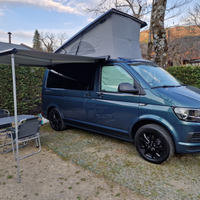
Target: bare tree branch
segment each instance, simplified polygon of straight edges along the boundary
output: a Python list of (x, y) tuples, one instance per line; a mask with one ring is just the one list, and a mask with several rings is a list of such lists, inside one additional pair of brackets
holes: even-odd
[(40, 36), (40, 40), (44, 46), (45, 47), (45, 51), (50, 52), (54, 52), (57, 48), (63, 44), (63, 43), (67, 38), (67, 37), (66, 33), (60, 33), (56, 35), (56, 34), (49, 31), (50, 32), (41, 32)]
[(144, 17), (144, 15), (148, 14), (150, 11), (151, 5), (147, 3), (147, 0), (114, 0), (100, 0), (98, 4), (92, 8), (87, 8), (84, 10), (88, 13), (93, 13), (93, 17), (96, 17), (103, 13), (112, 8), (114, 8), (121, 11), (129, 14), (140, 19)]
[(194, 5), (193, 9), (189, 9), (187, 14), (183, 19), (182, 17), (182, 21), (183, 21), (185, 25), (194, 25), (200, 28), (200, 3), (198, 3)]
[[(87, 8), (84, 10), (88, 13), (93, 13), (93, 17), (96, 17), (104, 13), (108, 10), (112, 8), (114, 8), (138, 18), (143, 19), (146, 15), (150, 13), (152, 9), (152, 5), (146, 0), (99, 0), (97, 4), (93, 7), (91, 8)], [(185, 6), (189, 4), (192, 0), (174, 0), (172, 4), (170, 0), (167, 4), (165, 15), (165, 21), (169, 19), (177, 17), (182, 14), (185, 8)]]
[(175, 0), (177, 1), (173, 1), (175, 2), (171, 5), (168, 4), (166, 8), (165, 21), (170, 19), (175, 18), (179, 16), (184, 13), (185, 10), (187, 5), (193, 1), (191, 0)]

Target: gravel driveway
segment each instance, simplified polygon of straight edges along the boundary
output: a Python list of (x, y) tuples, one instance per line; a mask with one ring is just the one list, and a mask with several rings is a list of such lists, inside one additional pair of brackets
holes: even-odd
[[(4, 155), (0, 155), (0, 199), (5, 200), (7, 199), (12, 200), (33, 200), (37, 199), (44, 200), (95, 200), (109, 200), (113, 199), (120, 200), (133, 200), (142, 200), (147, 199), (142, 196), (127, 188), (120, 185), (86, 169), (70, 161), (64, 161), (52, 151), (43, 147), (40, 153), (26, 158), (20, 161), (20, 167), (21, 183), (17, 183), (17, 174), (16, 161), (14, 160), (12, 152)], [(35, 150), (34, 142), (20, 150), (20, 154), (21, 154)]]

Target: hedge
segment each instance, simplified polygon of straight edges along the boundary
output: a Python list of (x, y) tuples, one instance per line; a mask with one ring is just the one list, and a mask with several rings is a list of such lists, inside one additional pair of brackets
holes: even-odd
[[(16, 66), (15, 72), (16, 74), (16, 81), (17, 103), (17, 110), (18, 114), (37, 114), (42, 111), (41, 110), (41, 87), (45, 69), (40, 67), (24, 67)], [(14, 108), (13, 91), (12, 70), (11, 66), (5, 65), (0, 65), (0, 108), (3, 109), (8, 109), (12, 116), (14, 113)]]
[(179, 80), (185, 84), (194, 86), (198, 88), (200, 88), (200, 66), (187, 66), (179, 67), (179, 66), (177, 67), (173, 66), (175, 67), (170, 67), (167, 69), (169, 73), (176, 77)]
[[(43, 78), (45, 69), (40, 67), (22, 67), (16, 66), (16, 80), (17, 100), (18, 114), (37, 114), (41, 112), (41, 91)], [(11, 66), (4, 65), (0, 65), (0, 109), (8, 109), (11, 113), (12, 116), (14, 113), (13, 90), (12, 73)], [(196, 87), (200, 88), (200, 66), (193, 67), (189, 66), (186, 67), (170, 67), (166, 70), (170, 73), (185, 84), (192, 85)]]

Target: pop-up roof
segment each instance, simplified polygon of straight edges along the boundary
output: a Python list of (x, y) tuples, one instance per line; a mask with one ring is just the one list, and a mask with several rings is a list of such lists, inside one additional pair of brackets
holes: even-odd
[(139, 43), (140, 29), (147, 25), (146, 23), (136, 18), (124, 13), (114, 9), (111, 9), (86, 27), (74, 36), (64, 44), (58, 49), (57, 49), (55, 53), (67, 54), (84, 56), (97, 57), (108, 55), (113, 59), (115, 59), (119, 57), (135, 59), (139, 59), (142, 58), (141, 53), (140, 47)]

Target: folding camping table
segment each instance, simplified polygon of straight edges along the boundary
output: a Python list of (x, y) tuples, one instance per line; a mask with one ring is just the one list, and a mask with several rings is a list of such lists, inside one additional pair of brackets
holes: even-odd
[[(14, 123), (15, 121), (15, 116), (10, 116), (12, 117), (8, 117), (0, 118), (0, 126), (3, 125), (11, 123)], [(18, 122), (22, 120), (23, 119), (28, 119), (36, 117), (33, 115), (17, 115), (17, 118)]]

